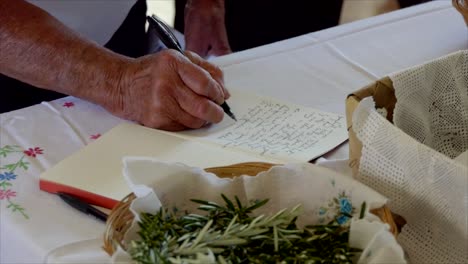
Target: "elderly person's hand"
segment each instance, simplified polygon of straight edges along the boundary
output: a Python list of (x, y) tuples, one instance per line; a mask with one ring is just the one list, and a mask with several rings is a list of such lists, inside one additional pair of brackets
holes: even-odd
[[(117, 116), (138, 122), (149, 127), (170, 130), (178, 130), (201, 127), (206, 124), (220, 122), (223, 118), (224, 114), (220, 104), (230, 96), (224, 86), (222, 73), (220, 69), (202, 59), (198, 55), (187, 52), (187, 57), (174, 51), (166, 51), (136, 59), (119, 55), (92, 42), (75, 33), (47, 13), (23, 0), (0, 0), (0, 73), (40, 88), (51, 90), (85, 99), (103, 106)], [(7, 87), (4, 89), (15, 89), (15, 87)]]
[(186, 49), (194, 52), (203, 57), (206, 57), (212, 55), (217, 56), (231, 53), (225, 26), (225, 13), (224, 0), (188, 0), (186, 5), (184, 18), (185, 22), (184, 31), (186, 45)]
[(144, 57), (133, 61), (125, 70), (120, 83), (111, 97), (110, 104), (107, 104), (107, 108), (117, 115), (125, 118), (138, 121), (146, 126), (168, 130), (180, 130), (201, 127), (208, 123), (217, 123), (223, 119), (224, 113), (219, 105), (230, 96), (223, 83), (223, 75), (220, 69), (202, 59), (197, 55), (187, 51), (186, 57), (175, 51), (167, 50), (157, 54)]

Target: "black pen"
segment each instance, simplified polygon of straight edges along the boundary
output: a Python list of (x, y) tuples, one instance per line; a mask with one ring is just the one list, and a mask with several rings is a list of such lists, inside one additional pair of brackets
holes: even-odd
[[(150, 26), (156, 30), (156, 33), (165, 46), (170, 49), (174, 49), (178, 51), (182, 54), (185, 55), (179, 42), (170, 29), (163, 21), (159, 19), (154, 15), (146, 17)], [(225, 101), (221, 106), (226, 114), (232, 118), (233, 120), (237, 121), (235, 116), (230, 110), (230, 108)]]
[(86, 214), (91, 215), (104, 222), (108, 221), (107, 220), (108, 215), (98, 209), (76, 197), (66, 193), (60, 192), (56, 194), (64, 201), (72, 207)]

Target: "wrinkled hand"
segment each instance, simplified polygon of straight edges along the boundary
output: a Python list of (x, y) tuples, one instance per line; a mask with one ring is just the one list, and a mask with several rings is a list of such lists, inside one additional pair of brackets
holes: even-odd
[(225, 24), (225, 17), (224, 0), (188, 0), (185, 9), (185, 13), (184, 17), (185, 21), (185, 28), (184, 32), (186, 45), (186, 49), (194, 52), (205, 58), (210, 55), (218, 56), (227, 54), (232, 52), (231, 51), (228, 40)]
[(113, 103), (108, 107), (110, 111), (121, 117), (139, 122), (148, 127), (174, 131), (201, 127), (208, 123), (219, 123), (223, 118), (224, 114), (220, 104), (229, 97), (229, 93), (225, 88), (223, 82), (223, 74), (219, 68), (203, 60), (195, 54), (187, 52), (187, 57), (173, 50), (167, 50), (156, 54), (143, 57), (135, 60), (125, 70), (118, 88), (113, 94), (111, 99)]

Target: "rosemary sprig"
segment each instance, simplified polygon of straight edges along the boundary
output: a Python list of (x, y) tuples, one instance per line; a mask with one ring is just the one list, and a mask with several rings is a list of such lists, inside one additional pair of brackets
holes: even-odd
[(247, 206), (242, 204), (238, 197), (234, 197), (235, 203), (222, 194), (225, 206), (213, 202), (193, 199), (192, 201), (199, 204), (199, 209), (206, 212), (206, 215), (188, 214), (178, 217), (174, 212), (167, 209), (162, 209), (155, 214), (142, 213), (140, 223), (139, 240), (132, 240), (127, 250), (135, 261), (142, 264), (159, 263), (305, 263), (352, 263), (352, 258), (358, 250), (348, 246), (349, 227), (340, 226), (335, 220), (325, 225), (318, 225), (308, 226), (299, 230), (296, 225), (296, 219), (301, 213), (301, 206), (299, 205), (289, 210), (284, 209), (271, 216), (262, 215), (254, 217), (254, 210), (268, 203), (267, 199), (254, 202)]

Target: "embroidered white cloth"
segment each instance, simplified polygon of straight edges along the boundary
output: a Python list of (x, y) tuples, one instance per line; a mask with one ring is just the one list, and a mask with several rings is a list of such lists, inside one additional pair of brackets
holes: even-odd
[[(125, 158), (124, 163), (124, 176), (133, 192), (137, 197), (132, 203), (130, 209), (136, 217), (125, 237), (126, 243), (139, 239), (137, 235), (139, 216), (142, 212), (156, 213), (161, 206), (169, 208), (175, 207), (182, 211), (194, 212), (198, 206), (189, 199), (201, 199), (223, 204), (220, 193), (230, 198), (237, 196), (244, 204), (250, 201), (260, 199), (269, 199), (268, 203), (257, 210), (258, 214), (270, 215), (286, 208), (290, 209), (299, 204), (303, 205), (303, 213), (297, 220), (298, 226), (326, 223), (336, 218), (340, 225), (350, 225), (350, 246), (362, 249), (362, 253), (356, 257), (356, 263), (406, 263), (403, 251), (389, 230), (389, 226), (381, 222), (376, 216), (369, 213), (369, 209), (380, 208), (386, 203), (386, 199), (376, 192), (366, 186), (351, 178), (320, 166), (304, 163), (276, 166), (265, 172), (259, 173), (256, 177), (242, 176), (233, 179), (219, 178), (215, 175), (207, 172), (200, 168), (190, 167), (180, 163), (167, 163), (148, 158)], [(113, 263), (132, 262), (130, 256), (121, 248), (113, 257)], [(358, 219), (364, 201), (367, 205), (364, 219)], [(207, 254), (206, 263), (217, 263)], [(343, 211), (353, 216), (352, 219), (342, 215)]]
[[(344, 100), (346, 95), (391, 72), (432, 59), (457, 50), (468, 48), (468, 37), (466, 24), (449, 1), (432, 1), (425, 4), (321, 31), (246, 51), (216, 58), (215, 62), (225, 71), (226, 87), (256, 92), (325, 111), (344, 114)], [(50, 262), (90, 263), (104, 263), (99, 241), (92, 244), (85, 242), (78, 245), (85, 246), (74, 255), (60, 247), (74, 242), (96, 238), (101, 240), (105, 225), (71, 208), (57, 197), (39, 190), (38, 181), (41, 173), (80, 149), (124, 120), (113, 117), (99, 106), (71, 97), (52, 102), (40, 104), (12, 112), (0, 114), (0, 149), (16, 146), (6, 157), (0, 154), (0, 167), (22, 161), (28, 163), (28, 169), (21, 167), (15, 169), (12, 176), (10, 169), (0, 169), (0, 208), (0, 263), (43, 263), (47, 255)], [(326, 157), (332, 161), (348, 158), (348, 146), (345, 144)], [(91, 257), (100, 256), (97, 260)]]

